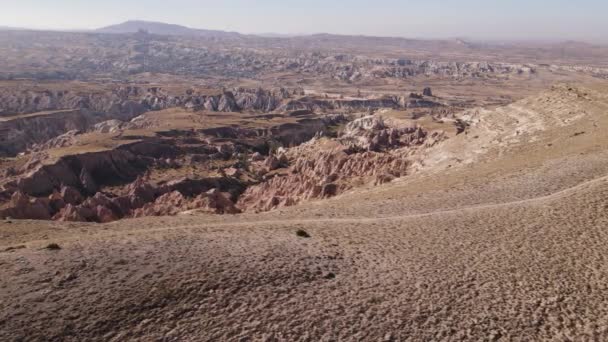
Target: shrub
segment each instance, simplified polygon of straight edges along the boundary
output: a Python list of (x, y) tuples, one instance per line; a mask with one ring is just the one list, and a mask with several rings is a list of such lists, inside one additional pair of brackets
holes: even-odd
[(47, 248), (45, 249), (54, 250), (59, 250), (62, 248), (56, 243), (51, 243), (45, 247)]
[(310, 238), (311, 236), (305, 231), (301, 229), (300, 229), (296, 231), (296, 235), (299, 237), (306, 238)]

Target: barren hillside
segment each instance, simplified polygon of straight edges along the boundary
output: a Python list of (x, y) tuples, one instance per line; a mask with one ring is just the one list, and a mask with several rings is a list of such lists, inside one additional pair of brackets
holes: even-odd
[(608, 270), (604, 259), (607, 249), (608, 143), (608, 87), (599, 85), (560, 85), (506, 106), (463, 112), (459, 118), (467, 121), (467, 131), (414, 155), (409, 175), (378, 186), (356, 187), (327, 200), (315, 200), (263, 213), (218, 216), (192, 211), (171, 217), (150, 217), (117, 221), (108, 224), (5, 220), (0, 225), (0, 302), (0, 338), (4, 340), (269, 340), (329, 341), (334, 340), (603, 340), (607, 338), (605, 317), (608, 311), (605, 292)]

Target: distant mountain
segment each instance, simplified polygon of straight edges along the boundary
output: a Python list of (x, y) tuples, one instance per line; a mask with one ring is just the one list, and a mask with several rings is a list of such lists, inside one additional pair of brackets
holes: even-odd
[(147, 21), (137, 21), (133, 20), (122, 23), (101, 28), (96, 30), (96, 32), (121, 34), (128, 33), (135, 33), (139, 31), (145, 31), (152, 34), (162, 35), (185, 36), (212, 37), (237, 37), (241, 34), (234, 32), (230, 32), (215, 30), (207, 30), (191, 28), (179, 25)]
[(288, 34), (278, 33), (269, 32), (265, 33), (258, 33), (252, 34), (259, 37), (272, 38), (289, 38), (307, 36), (310, 34)]

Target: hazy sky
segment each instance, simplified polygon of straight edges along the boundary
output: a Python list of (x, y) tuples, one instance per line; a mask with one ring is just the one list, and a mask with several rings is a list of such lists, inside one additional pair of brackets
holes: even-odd
[(324, 32), (344, 34), (385, 35), (412, 37), (461, 37), (481, 39), (554, 39), (567, 40), (572, 39), (608, 42), (608, 0), (399, 0), (217, 0), (0, 0), (0, 26), (61, 29), (91, 29), (133, 19), (160, 21), (200, 28), (227, 30), (249, 33), (315, 33)]

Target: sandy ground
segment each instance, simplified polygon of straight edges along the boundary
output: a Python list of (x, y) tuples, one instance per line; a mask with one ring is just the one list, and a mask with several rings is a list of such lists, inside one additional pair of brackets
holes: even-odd
[[(127, 220), (104, 225), (25, 221), (0, 222), (0, 341), (34, 340), (165, 341), (403, 341), (458, 340), (575, 341), (608, 340), (608, 189), (608, 112), (594, 112), (594, 119), (537, 133), (532, 143), (524, 141), (489, 154), (475, 163), (452, 167), (436, 173), (420, 173), (378, 188), (360, 189), (331, 200), (310, 203), (267, 213), (220, 217), (195, 215)], [(304, 229), (311, 238), (296, 236), (297, 229)], [(57, 243), (62, 249), (47, 250), (49, 243)]]

